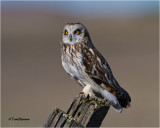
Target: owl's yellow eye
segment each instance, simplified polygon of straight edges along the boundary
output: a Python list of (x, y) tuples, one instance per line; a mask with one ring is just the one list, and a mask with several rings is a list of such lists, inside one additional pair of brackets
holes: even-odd
[(80, 30), (75, 30), (74, 34), (78, 34), (76, 35), (80, 34)]
[(68, 31), (66, 29), (65, 31), (65, 35), (68, 35)]
[(75, 34), (79, 34), (79, 31), (76, 31)]

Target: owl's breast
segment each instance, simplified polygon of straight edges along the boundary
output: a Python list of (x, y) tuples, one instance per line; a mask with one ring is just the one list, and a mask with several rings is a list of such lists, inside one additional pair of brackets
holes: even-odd
[(67, 49), (67, 47), (65, 51), (62, 51), (62, 58), (61, 56), (62, 61), (62, 65), (66, 72), (71, 75), (71, 77), (75, 78), (73, 77), (75, 77), (79, 79), (82, 79), (83, 75), (82, 76), (82, 71), (84, 67), (82, 65), (82, 58), (81, 53), (75, 52), (71, 52), (70, 50), (72, 49), (70, 48)]

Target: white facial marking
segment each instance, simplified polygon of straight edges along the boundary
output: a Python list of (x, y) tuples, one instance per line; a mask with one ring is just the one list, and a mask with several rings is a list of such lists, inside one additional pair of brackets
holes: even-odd
[[(84, 40), (84, 29), (85, 29), (82, 25), (76, 24), (74, 25), (67, 25), (64, 27), (62, 39), (63, 42), (69, 44), (74, 44), (78, 42), (80, 42)], [(76, 31), (79, 31), (77, 34)], [(67, 30), (67, 35), (66, 33)]]

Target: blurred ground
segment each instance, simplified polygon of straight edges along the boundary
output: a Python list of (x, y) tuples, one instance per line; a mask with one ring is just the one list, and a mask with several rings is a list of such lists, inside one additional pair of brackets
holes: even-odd
[[(48, 116), (54, 109), (56, 107), (66, 110), (74, 97), (78, 95), (82, 88), (66, 74), (61, 65), (60, 45), (59, 43), (64, 25), (69, 22), (78, 21), (82, 23), (87, 27), (93, 42), (97, 48), (107, 60), (112, 70), (120, 85), (128, 91), (132, 99), (132, 107), (121, 114), (117, 113), (111, 108), (102, 125), (104, 127), (148, 127), (158, 127), (159, 102), (158, 65), (159, 30), (158, 12), (148, 13), (142, 16), (123, 18), (107, 16), (91, 17), (76, 16), (68, 12), (46, 8), (42, 6), (30, 6), (29, 4), (22, 6), (11, 7), (6, 4), (4, 7), (2, 3), (2, 30), (1, 28), (2, 36), (2, 112), (2, 126), (9, 126), (20, 127), (24, 126), (31, 127), (42, 126), (48, 117)], [(13, 122), (8, 120), (9, 117), (15, 117), (30, 118), (30, 121), (15, 121)]]

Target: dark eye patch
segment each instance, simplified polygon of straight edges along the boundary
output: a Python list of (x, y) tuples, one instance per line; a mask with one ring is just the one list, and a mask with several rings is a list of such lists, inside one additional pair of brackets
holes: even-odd
[(79, 29), (78, 29), (74, 31), (74, 34), (78, 35), (81, 34), (81, 30)]
[(64, 35), (68, 35), (68, 31), (66, 30), (65, 29)]

